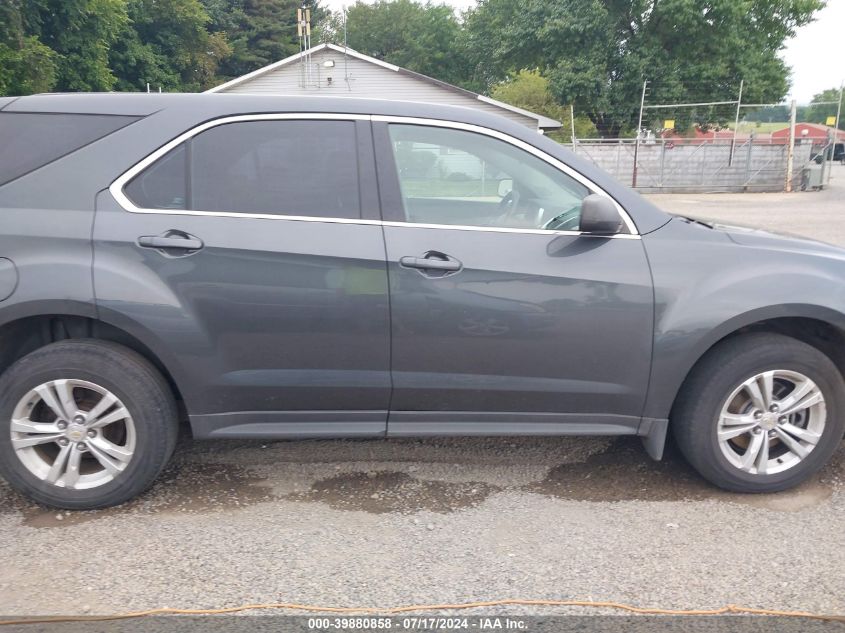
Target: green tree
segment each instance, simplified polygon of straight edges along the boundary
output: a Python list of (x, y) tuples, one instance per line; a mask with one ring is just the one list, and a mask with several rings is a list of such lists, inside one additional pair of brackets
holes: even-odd
[(242, 19), (243, 11), (243, 0), (201, 0), (203, 6), (209, 17), (209, 21), (208, 28), (210, 32), (224, 32), (230, 35), (235, 33), (237, 23)]
[(39, 42), (36, 37), (26, 34), (22, 8), (23, 0), (8, 0), (0, 5), (0, 95), (20, 95), (38, 92), (46, 92), (52, 89), (56, 82), (57, 66), (57, 55), (48, 47)]
[[(378, 0), (371, 5), (359, 0), (347, 10), (347, 43), (354, 50), (396, 65), (457, 85), (467, 85), (469, 77), (466, 71), (466, 56), (463, 51), (461, 26), (452, 8), (443, 4), (419, 3), (412, 0)], [(341, 43), (343, 34), (335, 20), (334, 28), (327, 28), (327, 36)]]
[[(562, 123), (561, 129), (548, 133), (549, 137), (560, 142), (571, 142), (571, 123), (570, 108), (557, 102), (549, 90), (549, 81), (536, 70), (522, 70), (504, 82), (494, 85), (491, 91), (491, 97), (517, 107), (558, 120)], [(586, 117), (575, 117), (575, 131), (576, 137), (583, 138), (595, 136), (596, 129), (592, 122)]]
[(841, 93), (839, 88), (830, 88), (815, 95), (812, 99), (810, 106), (807, 110), (806, 118), (811, 122), (825, 124), (828, 117), (835, 117), (837, 113), (837, 107), (836, 103), (842, 98), (840, 105), (840, 114), (839, 129), (845, 130), (845, 94), (840, 97)]
[[(62, 91), (100, 91), (109, 90), (114, 86), (116, 79), (109, 66), (108, 52), (111, 46), (123, 32), (128, 20), (125, 0), (25, 0), (21, 5), (23, 22), (27, 35), (36, 38), (43, 45), (54, 51), (56, 68), (56, 89)], [(38, 53), (43, 60), (52, 57), (38, 46)]]
[[(735, 100), (740, 80), (745, 79), (744, 101), (777, 102), (788, 92), (788, 69), (777, 54), (796, 28), (811, 21), (813, 13), (825, 5), (822, 0), (482, 0), (476, 9), (468, 14), (466, 25), (473, 73), (489, 85), (520, 68), (538, 68), (550, 80), (550, 89), (560, 103), (575, 103), (577, 112), (589, 116), (602, 136), (612, 137), (635, 129), (643, 80), (650, 80), (648, 98), (651, 103)], [(686, 111), (660, 113), (681, 120), (686, 117), (702, 122), (725, 118), (723, 111)]]
[(129, 22), (124, 29), (118, 42), (112, 49), (110, 56), (111, 65), (118, 77), (116, 88), (120, 90), (143, 90), (148, 82), (153, 89), (192, 91), (201, 90), (214, 84), (218, 64), (232, 52), (223, 33), (209, 34), (205, 26), (211, 19), (199, 0), (129, 0), (128, 7)]
[(777, 105), (764, 107), (757, 109), (753, 109), (744, 116), (745, 120), (753, 122), (788, 122), (790, 115), (790, 107), (787, 105)]
[(231, 48), (231, 54), (221, 61), (220, 72), (225, 77), (237, 77), (296, 53), (300, 51), (296, 23), (296, 10), (303, 6), (311, 8), (312, 26), (322, 21), (326, 13), (314, 0), (202, 0), (211, 20), (209, 30), (213, 33), (224, 33)]

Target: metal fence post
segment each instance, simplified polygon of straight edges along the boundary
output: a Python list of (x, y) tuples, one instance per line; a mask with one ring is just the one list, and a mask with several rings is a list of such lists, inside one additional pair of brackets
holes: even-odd
[(643, 86), (641, 98), (641, 104), (639, 114), (638, 125), (636, 133), (636, 138), (634, 152), (632, 183), (632, 187), (636, 189), (637, 181), (638, 157), (643, 115), (644, 103), (648, 81), (647, 80), (643, 82)]
[(620, 181), (621, 179), (621, 167), (620, 167), (622, 148), (622, 142), (621, 140), (616, 143), (616, 174), (620, 174)]
[(820, 183), (819, 190), (823, 189), (828, 171), (828, 150), (833, 147), (833, 140), (835, 137), (828, 130), (825, 145), (820, 153), (822, 161), (821, 164)]
[(746, 154), (745, 169), (744, 179), (745, 185), (743, 188), (744, 191), (747, 191), (750, 178), (751, 167), (752, 157), (752, 152), (754, 141), (754, 132), (752, 131), (749, 136), (748, 149)]
[[(834, 126), (833, 139), (833, 146), (831, 158), (831, 163), (833, 162), (833, 158), (835, 155), (835, 149), (839, 133), (839, 127), (841, 108), (843, 97), (843, 89), (845, 89), (845, 80), (840, 85), (839, 97), (837, 105), (837, 108)], [(828, 184), (829, 184), (832, 173), (832, 163), (828, 174)]]
[(744, 85), (744, 78), (740, 83), (736, 111), (734, 132), (730, 148), (730, 152), (729, 156), (728, 165), (731, 166), (733, 162), (735, 148), (738, 131), (738, 127), (740, 115), (742, 94)]
[(792, 99), (790, 109), (790, 117), (789, 138), (787, 150), (786, 172), (785, 191), (792, 192), (793, 186), (793, 166), (795, 142), (796, 112), (796, 101)]

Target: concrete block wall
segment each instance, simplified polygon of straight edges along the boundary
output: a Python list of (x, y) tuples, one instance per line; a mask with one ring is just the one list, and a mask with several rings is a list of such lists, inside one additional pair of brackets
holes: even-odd
[[(658, 142), (641, 144), (638, 152), (637, 189), (645, 192), (768, 191), (783, 191), (785, 182), (787, 149), (785, 145), (737, 143), (731, 160), (731, 146), (730, 142), (683, 144)], [(625, 184), (632, 185), (635, 145), (630, 139), (618, 142), (601, 142), (579, 141), (574, 148), (577, 154), (589, 160)], [(794, 186), (800, 186), (801, 170), (810, 160), (810, 145), (799, 145), (795, 147), (793, 164)]]

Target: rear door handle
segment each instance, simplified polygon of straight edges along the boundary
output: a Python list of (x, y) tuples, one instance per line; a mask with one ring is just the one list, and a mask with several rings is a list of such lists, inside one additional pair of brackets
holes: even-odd
[(168, 231), (166, 234), (154, 236), (140, 236), (137, 241), (139, 246), (146, 248), (150, 248), (166, 250), (177, 249), (185, 251), (194, 251), (202, 249), (204, 244), (199, 238), (187, 234)]
[(445, 260), (430, 258), (407, 256), (400, 257), (399, 263), (404, 267), (425, 270), (450, 271), (457, 271), (461, 269), (461, 263), (455, 260)]

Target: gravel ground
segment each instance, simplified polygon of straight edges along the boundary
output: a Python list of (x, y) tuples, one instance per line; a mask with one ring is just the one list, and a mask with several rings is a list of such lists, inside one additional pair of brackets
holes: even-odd
[(682, 215), (740, 225), (765, 228), (772, 231), (793, 234), (845, 246), (845, 166), (834, 162), (832, 169), (830, 187), (817, 192), (745, 194), (741, 193), (691, 194), (652, 194), (645, 197), (665, 210)]
[[(193, 443), (182, 440), (174, 462), (151, 492), (122, 507), (100, 512), (62, 513), (39, 508), (0, 485), (0, 613), (8, 615), (106, 613), (163, 606), (208, 608), (281, 601), (343, 606), (387, 606), (512, 598), (610, 600), (666, 608), (712, 608), (731, 603), (756, 607), (845, 613), (845, 444), (819, 476), (797, 489), (775, 495), (749, 496), (724, 493), (704, 484), (671, 449), (663, 463), (649, 461), (636, 439), (552, 438)], [(657, 203), (678, 212), (801, 233), (845, 244), (845, 169), (837, 169), (835, 187), (823, 193), (653, 196)], [(483, 610), (510, 614), (584, 612), (578, 609), (512, 607)]]
[[(183, 443), (174, 464), (151, 493), (125, 507), (99, 512), (59, 514), (38, 508), (0, 487), (0, 533), (4, 533), (0, 614), (99, 613), (155, 607), (217, 607), (249, 602), (290, 601), (324, 605), (371, 606), (471, 601), (508, 597), (610, 600), (665, 607), (716, 607), (727, 603), (845, 613), (841, 548), (845, 543), (845, 448), (821, 475), (797, 490), (776, 495), (748, 496), (725, 494), (700, 481), (674, 453), (661, 464), (647, 460), (635, 439), (516, 438), (439, 440)], [(549, 612), (553, 609), (508, 608), (510, 613)]]

